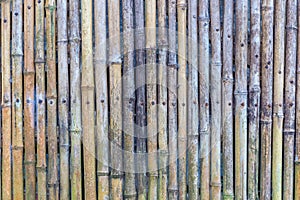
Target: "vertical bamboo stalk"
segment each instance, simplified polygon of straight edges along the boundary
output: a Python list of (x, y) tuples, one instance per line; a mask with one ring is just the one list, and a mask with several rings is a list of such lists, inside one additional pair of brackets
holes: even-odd
[(283, 179), (283, 199), (287, 200), (289, 199), (293, 199), (294, 195), (293, 191), (294, 189), (294, 148), (295, 126), (295, 105), (296, 97), (295, 99), (296, 85), (295, 86), (296, 78), (296, 69), (297, 59), (296, 60), (297, 51), (297, 0), (287, 0), (286, 31), (286, 39), (285, 70), (285, 98), (284, 131), (283, 129), (284, 137), (284, 145), (283, 149), (284, 153)]
[(58, 187), (58, 163), (57, 140), (57, 100), (56, 77), (56, 44), (55, 31), (56, 33), (55, 13), (56, 7), (55, 0), (46, 0), (46, 28), (47, 50), (46, 54), (47, 54), (46, 64), (47, 68), (47, 123), (48, 145), (48, 152), (49, 156), (48, 163), (48, 181), (49, 199), (58, 199), (59, 194)]
[(96, 167), (95, 158), (95, 135), (94, 102), (94, 79), (93, 56), (92, 33), (92, 1), (88, 0), (82, 0), (81, 3), (82, 21), (81, 25), (82, 33), (82, 66), (81, 89), (82, 95), (81, 99), (82, 103), (82, 117), (83, 139), (84, 174), (84, 183), (85, 193), (84, 195), (85, 199), (96, 199), (96, 172), (95, 165)]
[(235, 92), (235, 161), (236, 159), (235, 166), (235, 199), (247, 199), (247, 134), (247, 21), (248, 3), (246, 0), (236, 1), (236, 45), (235, 60), (236, 68), (235, 77), (236, 81), (234, 94)]
[(187, 179), (186, 174), (187, 170), (186, 166), (187, 154), (187, 94), (187, 73), (186, 75), (187, 67), (187, 50), (186, 46), (187, 38), (186, 40), (187, 34), (187, 23), (186, 18), (187, 14), (187, 5), (186, 0), (178, 0), (177, 5), (177, 10), (178, 32), (178, 87), (177, 91), (178, 95), (178, 138), (178, 175), (179, 197), (180, 200), (185, 200), (187, 197)]
[(285, 39), (285, 35), (284, 30), (285, 26), (285, 19), (286, 1), (276, 1), (275, 8), (275, 23), (274, 56), (274, 78), (273, 111), (273, 124), (272, 157), (273, 158), (272, 163), (272, 199), (282, 199), (282, 163), (282, 141), (283, 119), (283, 103), (284, 81), (284, 74), (283, 76), (284, 68), (284, 61)]
[(188, 193), (189, 199), (199, 199), (198, 186), (198, 181), (199, 177), (198, 172), (198, 135), (199, 137), (198, 128), (198, 81), (198, 54), (197, 47), (198, 43), (197, 36), (197, 0), (188, 0), (188, 9), (189, 13), (188, 18), (188, 54), (188, 62), (189, 66), (188, 77), (188, 185), (189, 189)]
[(273, 86), (273, 28), (274, 0), (263, 0), (261, 10), (262, 8), (262, 43), (261, 64), (262, 68), (261, 73), (262, 73), (261, 84), (261, 125), (260, 129), (261, 133), (261, 145), (260, 178), (260, 199), (271, 199), (271, 140), (272, 118), (272, 100), (273, 92), (272, 94)]
[(232, 0), (224, 0), (224, 12), (223, 39), (223, 69), (222, 92), (222, 108), (223, 112), (222, 119), (222, 130), (223, 148), (222, 146), (223, 154), (223, 164), (224, 168), (223, 173), (223, 200), (234, 200), (234, 166), (233, 155), (234, 157), (233, 148), (233, 86), (233, 68), (232, 70), (233, 62), (233, 25), (234, 5)]
[(149, 174), (148, 195), (148, 199), (157, 199), (157, 179), (158, 174), (157, 170), (158, 168), (157, 153), (157, 106), (157, 80), (156, 51), (156, 0), (150, 0), (145, 2), (145, 16), (146, 20), (145, 24), (146, 30), (146, 61), (147, 59), (146, 68), (146, 72), (147, 94), (147, 133), (148, 155), (148, 170)]
[(137, 138), (137, 153), (136, 159), (138, 176), (137, 180), (138, 184), (137, 188), (138, 192), (138, 200), (143, 200), (147, 199), (146, 180), (147, 182), (146, 171), (146, 156), (145, 158), (147, 144), (146, 139), (146, 90), (145, 85), (146, 81), (145, 70), (145, 45), (144, 12), (144, 0), (134, 0), (135, 9), (134, 7), (135, 13), (135, 37), (136, 69), (136, 93), (136, 120), (137, 130), (135, 130)]
[(170, 200), (175, 199), (173, 200), (178, 200), (178, 183), (177, 164), (178, 154), (177, 139), (178, 135), (177, 128), (177, 68), (177, 64), (176, 41), (177, 43), (176, 36), (177, 32), (176, 31), (176, 6), (177, 0), (168, 0), (168, 17), (169, 21), (168, 25), (169, 29), (168, 37), (169, 45), (169, 51), (167, 71), (168, 105), (168, 122), (165, 124), (168, 124), (169, 142), (168, 141), (169, 147), (169, 170), (168, 191), (169, 195), (168, 196)]
[(200, 184), (200, 189), (201, 199), (210, 199), (210, 133), (209, 110), (209, 78), (209, 66), (210, 62), (209, 55), (209, 1), (205, 0), (201, 0), (199, 3), (199, 35), (202, 37), (199, 37), (199, 63), (198, 67), (199, 73), (199, 79), (200, 85), (199, 89), (200, 119), (200, 149), (200, 159), (201, 163), (200, 168), (201, 175)]
[(45, 125), (46, 125), (45, 119), (46, 115), (45, 114), (46, 110), (45, 97), (45, 66), (44, 35), (45, 37), (44, 29), (45, 31), (44, 20), (45, 16), (44, 11), (44, 0), (37, 0), (35, 6), (36, 13), (35, 22), (36, 27), (35, 32), (35, 39), (36, 49), (35, 53), (36, 83), (36, 103), (37, 127), (36, 125), (37, 131), (37, 162), (36, 166), (37, 172), (37, 184), (38, 192), (37, 190), (38, 199), (43, 200), (47, 200), (47, 183), (46, 176), (47, 178), (46, 169), (47, 165), (46, 156), (46, 129)]
[(71, 147), (70, 173), (71, 189), (71, 199), (82, 199), (82, 174), (81, 167), (82, 169), (81, 161), (82, 163), (81, 154), (81, 139), (82, 135), (81, 116), (81, 103), (80, 80), (81, 76), (80, 61), (80, 43), (79, 8), (79, 0), (69, 0), (69, 25), (70, 63), (70, 118), (71, 124), (70, 122)]
[[(260, 97), (260, 45), (261, 40), (260, 36), (261, 26), (261, 12), (260, 8), (261, 4), (259, 0), (251, 1), (251, 32), (250, 69), (249, 94), (249, 105), (248, 110), (249, 114), (248, 116), (249, 124), (248, 122), (249, 127), (248, 138), (249, 138), (248, 159), (248, 199), (254, 200), (259, 198), (258, 190), (259, 160), (259, 129)], [(222, 49), (227, 49), (226, 47)]]
[(25, 0), (24, 3), (24, 58), (24, 118), (24, 122), (25, 150), (24, 166), (25, 164), (25, 183), (26, 193), (25, 195), (26, 199), (35, 199), (36, 193), (35, 187), (36, 183), (35, 168), (35, 138), (34, 125), (35, 121), (34, 110), (34, 81), (35, 77), (34, 58), (34, 0)]
[(13, 14), (12, 21), (12, 54), (11, 52), (12, 60), (12, 78), (13, 82), (12, 87), (12, 100), (13, 104), (12, 109), (12, 148), (13, 156), (12, 160), (13, 164), (13, 171), (12, 169), (13, 177), (13, 198), (23, 200), (23, 190), (24, 192), (23, 183), (23, 109), (22, 104), (23, 100), (22, 81), (23, 48), (22, 35), (22, 27), (23, 23), (22, 16), (22, 11), (23, 7), (22, 5), (22, 1), (18, 0), (14, 0), (12, 10)]

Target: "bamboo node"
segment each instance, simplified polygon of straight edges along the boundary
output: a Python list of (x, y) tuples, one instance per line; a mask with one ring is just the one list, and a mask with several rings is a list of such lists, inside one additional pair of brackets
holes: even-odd
[(287, 26), (285, 27), (287, 31), (288, 30), (297, 31), (298, 29), (298, 27), (296, 26), (290, 25), (292, 26)]
[(198, 21), (203, 22), (209, 22), (210, 18), (208, 17), (201, 17), (203, 16), (200, 17), (199, 15), (198, 20)]
[(274, 8), (273, 6), (262, 6), (261, 9), (263, 11), (269, 11), (273, 12)]
[(35, 165), (36, 161), (35, 163), (35, 160), (31, 161), (24, 161), (24, 165)]
[(45, 62), (45, 60), (43, 59), (38, 58), (40, 59), (35, 59), (34, 63), (35, 62), (37, 64), (41, 63), (44, 64)]
[(14, 57), (23, 57), (24, 54), (21, 52), (12, 52), (11, 56)]
[(168, 64), (168, 68), (173, 69), (178, 69), (179, 68), (178, 64)]
[(2, 103), (2, 106), (0, 107), (4, 108), (8, 108), (12, 106), (10, 102), (6, 102)]
[(37, 171), (40, 172), (46, 172), (46, 168), (43, 164), (42, 166), (36, 166)]
[(46, 11), (47, 10), (54, 11), (56, 9), (56, 5), (47, 5), (49, 6), (45, 6)]
[(60, 144), (60, 147), (65, 148), (69, 148), (70, 146), (70, 144)]
[(25, 68), (23, 74), (26, 75), (34, 75), (35, 73), (35, 71), (33, 70), (27, 70)]
[(70, 39), (69, 37), (69, 42), (79, 43), (81, 40), (81, 38), (79, 37), (71, 37)]
[(232, 83), (234, 82), (234, 79), (232, 78), (226, 78), (228, 77), (224, 78), (223, 79), (222, 78), (223, 82), (227, 82)]
[(94, 86), (88, 85), (82, 85), (81, 88), (89, 91), (93, 91), (94, 90)]
[(200, 130), (200, 135), (209, 135), (209, 130)]
[(216, 66), (222, 66), (222, 62), (221, 61), (217, 61), (215, 62), (211, 62), (211, 65)]
[(138, 193), (133, 193), (129, 194), (131, 193), (127, 194), (124, 192), (124, 197), (125, 199), (130, 198), (128, 199), (133, 198), (135, 198), (137, 194)]
[(187, 7), (187, 3), (183, 2), (179, 2), (178, 4), (177, 2), (177, 6), (178, 8), (182, 8), (186, 9)]
[(292, 137), (295, 133), (295, 129), (286, 129), (284, 130), (283, 131), (284, 135), (292, 135)]
[(159, 175), (157, 171), (153, 171), (151, 172), (147, 172), (147, 176), (150, 177), (158, 177)]
[(62, 43), (68, 43), (68, 39), (59, 39), (58, 41), (57, 39), (57, 44)]
[(14, 146), (13, 145), (12, 150), (23, 150), (24, 146)]
[(221, 182), (211, 182), (210, 185), (212, 187), (221, 187)]
[(109, 176), (110, 172), (109, 174), (109, 171), (97, 171), (97, 176)]
[(125, 174), (116, 172), (111, 174), (111, 178), (118, 179), (123, 178), (124, 175)]
[(264, 124), (269, 125), (267, 124), (272, 124), (272, 120), (267, 120), (261, 119), (260, 122), (260, 124)]

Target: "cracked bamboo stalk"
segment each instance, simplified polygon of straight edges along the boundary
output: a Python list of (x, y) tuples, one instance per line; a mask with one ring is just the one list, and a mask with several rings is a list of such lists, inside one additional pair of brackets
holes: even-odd
[(283, 135), (284, 139), (283, 150), (283, 155), (284, 159), (283, 166), (283, 196), (282, 194), (284, 200), (293, 199), (294, 195), (294, 148), (295, 126), (295, 101), (296, 83), (297, 45), (297, 0), (287, 0), (286, 19), (286, 41), (285, 64), (285, 84), (284, 82), (285, 92), (284, 96), (285, 98), (284, 121), (284, 126)]
[(24, 133), (25, 155), (24, 159), (25, 171), (25, 187), (26, 191), (25, 196), (26, 199), (35, 199), (36, 194), (36, 185), (35, 166), (36, 162), (35, 155), (35, 134), (34, 125), (35, 121), (34, 110), (34, 86), (35, 82), (34, 53), (34, 0), (25, 0), (24, 3)]
[(81, 161), (82, 163), (81, 155), (82, 157), (81, 144), (82, 131), (81, 118), (81, 106), (80, 77), (81, 73), (80, 64), (80, 42), (79, 10), (80, 4), (79, 0), (69, 0), (69, 26), (70, 64), (70, 123), (71, 147), (70, 170), (70, 179), (71, 195), (71, 199), (82, 199), (82, 174), (81, 167), (82, 169)]
[(187, 124), (188, 128), (188, 185), (189, 191), (188, 193), (189, 199), (199, 199), (198, 184), (199, 177), (198, 170), (198, 162), (199, 158), (198, 151), (198, 139), (199, 135), (198, 130), (198, 117), (199, 113), (198, 104), (198, 58), (198, 54), (197, 47), (198, 43), (197, 36), (198, 38), (197, 29), (197, 0), (188, 0), (188, 12), (189, 10), (188, 19), (188, 53), (189, 51), (188, 58), (189, 69), (188, 72), (188, 120)]
[(261, 82), (261, 109), (260, 130), (261, 134), (260, 171), (260, 199), (271, 199), (271, 140), (272, 120), (272, 116), (273, 76), (273, 30), (274, 0), (263, 0), (261, 8), (262, 10), (262, 40), (261, 63), (262, 69), (261, 71), (262, 75)]
[(236, 3), (236, 33), (235, 62), (236, 67), (235, 78), (236, 81), (234, 94), (235, 92), (235, 178), (236, 182), (235, 187), (235, 198), (239, 200), (240, 199), (247, 199), (247, 16), (248, 6), (246, 0), (242, 0), (237, 2)]
[(274, 21), (275, 25), (274, 52), (274, 88), (273, 101), (273, 129), (272, 152), (272, 192), (272, 199), (282, 199), (282, 146), (283, 116), (284, 78), (284, 63), (285, 41), (285, 25), (284, 27), (285, 21), (286, 0), (280, 0), (276, 1), (275, 10), (276, 15)]
[(46, 126), (45, 128), (46, 123), (45, 119), (46, 115), (45, 116), (46, 111), (45, 96), (45, 60), (44, 41), (45, 31), (44, 20), (45, 16), (44, 9), (44, 0), (40, 0), (36, 2), (35, 7), (36, 12), (35, 16), (35, 22), (36, 26), (35, 33), (35, 39), (36, 49), (35, 53), (36, 83), (36, 101), (37, 103), (36, 108), (37, 126), (36, 124), (37, 140), (37, 161), (36, 165), (37, 173), (37, 186), (38, 190), (37, 193), (38, 199), (43, 200), (47, 200), (47, 182), (46, 180), (47, 176), (46, 171), (47, 167), (46, 154)]
[(232, 70), (233, 62), (233, 17), (234, 5), (233, 0), (224, 0), (224, 14), (223, 37), (223, 49), (226, 51), (223, 51), (223, 69), (222, 92), (223, 90), (222, 99), (222, 109), (223, 111), (222, 120), (223, 148), (222, 146), (223, 156), (223, 164), (224, 168), (223, 173), (223, 200), (234, 200), (234, 163), (233, 159), (234, 155), (233, 148), (233, 80), (233, 68)]
[(18, 0), (14, 0), (12, 10), (13, 15), (12, 20), (12, 55), (11, 53), (12, 59), (12, 100), (13, 104), (12, 109), (12, 152), (13, 156), (12, 160), (13, 164), (13, 170), (12, 168), (13, 178), (12, 182), (13, 192), (13, 198), (23, 200), (23, 192), (24, 190), (23, 185), (23, 148), (23, 109), (22, 105), (23, 99), (22, 69), (23, 59), (23, 51), (22, 30), (23, 21), (22, 18), (22, 11), (23, 7), (22, 5), (22, 1)]

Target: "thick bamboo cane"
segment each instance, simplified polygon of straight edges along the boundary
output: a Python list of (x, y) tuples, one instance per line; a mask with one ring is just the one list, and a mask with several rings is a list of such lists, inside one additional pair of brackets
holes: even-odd
[(122, 8), (123, 10), (123, 34), (124, 50), (123, 54), (124, 56), (123, 79), (123, 120), (124, 142), (124, 170), (125, 174), (124, 193), (124, 199), (136, 199), (135, 176), (134, 138), (134, 122), (135, 104), (134, 106), (135, 98), (135, 82), (134, 75), (135, 77), (134, 68), (134, 40), (133, 19), (134, 21), (133, 12), (133, 0), (124, 0)]
[(186, 175), (187, 170), (186, 166), (187, 154), (187, 99), (187, 73), (186, 75), (187, 67), (187, 50), (186, 46), (187, 38), (186, 40), (187, 34), (187, 23), (186, 18), (187, 14), (187, 7), (186, 0), (178, 0), (177, 5), (178, 34), (178, 87), (177, 91), (178, 95), (178, 175), (179, 197), (180, 200), (185, 200), (187, 197), (187, 179)]
[(271, 140), (272, 118), (272, 100), (273, 92), (272, 94), (273, 86), (273, 28), (274, 0), (263, 0), (261, 10), (262, 8), (262, 40), (261, 63), (262, 68), (261, 73), (262, 73), (261, 84), (261, 123), (260, 121), (261, 126), (260, 128), (261, 134), (260, 141), (261, 139), (260, 174), (260, 199), (271, 199)]
[(283, 114), (283, 104), (284, 82), (284, 62), (285, 40), (285, 20), (286, 0), (280, 0), (276, 1), (275, 8), (275, 21), (274, 57), (274, 76), (273, 113), (273, 129), (272, 152), (272, 192), (272, 199), (282, 199), (282, 152), (282, 146)]
[(12, 60), (12, 100), (13, 104), (12, 109), (12, 147), (13, 159), (12, 157), (13, 167), (12, 171), (13, 175), (13, 198), (23, 200), (23, 190), (24, 192), (23, 183), (23, 110), (22, 101), (23, 103), (22, 78), (23, 51), (22, 32), (22, 28), (23, 22), (22, 18), (23, 8), (22, 1), (18, 0), (14, 0), (12, 10), (13, 15), (12, 20), (12, 54), (11, 52)]
[(24, 3), (25, 10), (24, 8), (24, 131), (25, 155), (24, 161), (25, 169), (25, 187), (26, 191), (25, 198), (28, 199), (35, 199), (36, 193), (35, 187), (36, 183), (35, 168), (35, 133), (34, 126), (35, 122), (34, 109), (34, 86), (35, 82), (34, 53), (34, 0), (26, 0)]
[(200, 85), (199, 89), (200, 119), (200, 158), (201, 162), (200, 169), (201, 174), (200, 178), (200, 195), (201, 199), (210, 199), (210, 134), (209, 109), (209, 78), (210, 61), (209, 56), (209, 1), (205, 0), (201, 0), (199, 3), (199, 34), (202, 37), (199, 37), (199, 63), (198, 67), (199, 73), (199, 79)]
[(85, 199), (96, 199), (96, 182), (95, 143), (95, 131), (94, 106), (95, 108), (94, 99), (94, 79), (93, 56), (92, 33), (92, 1), (88, 0), (82, 0), (81, 3), (82, 21), (81, 25), (82, 33), (82, 70), (81, 85), (82, 99), (81, 97), (82, 105), (82, 114), (83, 142), (84, 150), (83, 148), (84, 170), (84, 186), (85, 190), (84, 195)]
[(46, 126), (45, 128), (46, 123), (45, 119), (46, 115), (45, 114), (46, 110), (45, 97), (45, 62), (44, 39), (45, 34), (44, 32), (45, 28), (44, 23), (45, 14), (44, 13), (44, 0), (36, 1), (35, 8), (36, 12), (35, 16), (35, 23), (36, 27), (35, 32), (35, 39), (36, 49), (35, 53), (36, 83), (36, 103), (37, 126), (36, 124), (37, 132), (37, 162), (36, 166), (37, 172), (37, 184), (38, 192), (37, 190), (38, 199), (43, 200), (47, 200), (47, 184), (46, 177), (47, 179), (46, 169), (47, 165), (46, 156)]
[(236, 67), (235, 78), (236, 81), (234, 94), (235, 96), (235, 180), (235, 199), (247, 199), (247, 22), (248, 2), (245, 0), (240, 1), (236, 2), (236, 33), (235, 62)]
[(198, 58), (198, 53), (197, 49), (198, 44), (197, 35), (197, 0), (188, 0), (188, 9), (189, 13), (188, 18), (188, 46), (189, 50), (188, 59), (189, 68), (188, 75), (188, 183), (189, 191), (188, 193), (189, 199), (199, 199), (198, 186), (198, 181), (199, 177), (198, 172), (198, 162), (199, 158), (198, 151), (198, 139), (199, 135), (198, 130), (198, 105)]
[(223, 111), (222, 120), (223, 148), (222, 146), (223, 154), (223, 164), (224, 168), (223, 173), (223, 200), (234, 200), (234, 167), (233, 155), (234, 157), (233, 148), (233, 86), (233, 68), (232, 70), (233, 62), (233, 23), (234, 5), (232, 0), (224, 0), (224, 12), (223, 39), (223, 49), (226, 51), (223, 51), (223, 65), (222, 96), (222, 109)]
[(295, 82), (296, 82), (297, 46), (297, 0), (288, 0), (287, 3), (286, 28), (286, 46), (285, 63), (285, 81), (284, 85), (285, 89), (285, 94), (284, 127), (283, 134), (284, 132), (284, 145), (283, 149), (284, 153), (283, 180), (283, 199), (287, 200), (289, 199), (293, 199), (294, 195), (294, 148), (295, 126), (295, 103), (296, 99), (295, 97), (296, 87)]
[(71, 145), (70, 171), (71, 191), (71, 199), (82, 199), (82, 174), (81, 167), (82, 169), (81, 161), (82, 163), (81, 155), (82, 157), (81, 144), (82, 129), (81, 122), (81, 103), (80, 80), (81, 76), (80, 61), (80, 42), (79, 9), (80, 4), (79, 0), (69, 0), (69, 26), (70, 64), (70, 121), (71, 121), (70, 125)]
[(248, 121), (249, 128), (248, 137), (249, 141), (248, 156), (248, 199), (255, 200), (259, 198), (258, 190), (259, 166), (259, 124), (260, 102), (260, 43), (261, 39), (260, 35), (261, 27), (261, 23), (260, 8), (261, 4), (259, 0), (251, 1), (251, 35), (250, 70), (249, 93), (249, 104), (248, 111), (249, 113), (248, 117), (249, 123)]

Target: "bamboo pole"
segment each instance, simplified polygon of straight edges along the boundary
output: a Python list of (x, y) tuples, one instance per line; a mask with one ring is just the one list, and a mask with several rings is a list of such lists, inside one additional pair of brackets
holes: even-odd
[(275, 28), (274, 51), (274, 84), (273, 105), (273, 130), (272, 153), (273, 157), (272, 164), (272, 199), (282, 199), (282, 163), (282, 144), (283, 114), (283, 103), (284, 81), (284, 74), (283, 76), (284, 68), (284, 62), (285, 40), (285, 33), (284, 29), (285, 19), (286, 1), (276, 1), (275, 8)]
[(158, 175), (157, 168), (158, 170), (157, 149), (157, 112), (156, 108), (157, 102), (156, 103), (157, 97), (157, 80), (156, 51), (156, 0), (150, 0), (145, 2), (145, 16), (146, 20), (145, 24), (146, 30), (146, 45), (145, 43), (146, 51), (146, 61), (147, 59), (146, 68), (146, 73), (147, 95), (147, 134), (148, 156), (148, 170), (149, 174), (148, 193), (148, 199), (157, 199), (157, 190), (158, 188), (157, 183)]
[(285, 98), (284, 131), (283, 129), (284, 137), (284, 145), (283, 149), (284, 153), (283, 176), (283, 199), (293, 199), (294, 195), (293, 191), (294, 189), (294, 148), (295, 126), (295, 103), (296, 99), (295, 96), (296, 88), (295, 81), (296, 83), (297, 46), (297, 0), (288, 0), (287, 3), (286, 28), (286, 37), (285, 72)]
[(124, 199), (136, 199), (135, 176), (134, 137), (134, 118), (135, 108), (134, 104), (135, 100), (135, 86), (134, 75), (135, 77), (134, 68), (134, 42), (133, 19), (134, 21), (133, 12), (133, 0), (124, 0), (122, 8), (123, 10), (123, 34), (124, 50), (123, 54), (124, 56), (123, 79), (123, 120), (124, 142), (124, 169), (125, 173), (124, 194)]
[[(168, 3), (168, 17), (169, 21), (168, 25), (169, 31), (168, 35), (169, 47), (169, 51), (167, 71), (168, 97), (167, 95), (168, 107), (168, 122), (165, 124), (168, 124), (168, 130), (169, 140), (168, 144), (169, 148), (169, 169), (168, 192), (168, 196), (170, 200), (175, 199), (173, 200), (178, 200), (178, 176), (177, 169), (178, 149), (177, 145), (178, 141), (177, 139), (178, 135), (177, 128), (177, 78), (177, 55), (176, 51), (177, 47), (176, 42), (177, 42), (176, 37), (177, 32), (176, 31), (176, 6), (177, 0), (169, 0)], [(160, 118), (158, 122), (161, 122)]]
[(82, 174), (81, 167), (82, 169), (81, 161), (82, 163), (81, 155), (82, 157), (81, 144), (82, 131), (81, 120), (81, 107), (80, 76), (81, 72), (80, 65), (80, 38), (79, 15), (79, 8), (80, 4), (79, 0), (69, 0), (69, 28), (70, 60), (70, 125), (71, 145), (70, 172), (71, 199), (82, 199)]
[(236, 81), (234, 95), (235, 93), (235, 180), (235, 199), (247, 199), (247, 134), (247, 16), (248, 6), (246, 0), (242, 0), (237, 2), (236, 3), (236, 41), (235, 63), (236, 67), (235, 78)]
[(49, 199), (58, 199), (59, 194), (58, 187), (58, 163), (57, 140), (57, 101), (56, 78), (56, 41), (55, 32), (56, 28), (55, 17), (55, 13), (56, 7), (55, 0), (46, 0), (46, 25), (47, 53), (46, 51), (47, 57), (46, 61), (47, 71), (47, 124), (48, 146), (48, 152), (49, 156), (48, 161), (48, 183)]
[(24, 3), (24, 58), (24, 121), (24, 132), (25, 154), (24, 162), (25, 168), (25, 187), (26, 191), (25, 198), (28, 199), (34, 199), (36, 195), (35, 184), (36, 186), (35, 167), (35, 140), (34, 125), (35, 121), (34, 110), (34, 80), (35, 76), (34, 59), (34, 0), (25, 0)]
[(45, 30), (44, 21), (45, 16), (44, 11), (44, 0), (39, 0), (41, 1), (36, 1), (35, 8), (36, 12), (35, 23), (36, 27), (35, 32), (35, 39), (36, 49), (35, 53), (36, 83), (36, 100), (37, 104), (36, 105), (37, 130), (37, 161), (36, 165), (37, 173), (37, 186), (38, 190), (37, 193), (38, 199), (43, 200), (47, 200), (47, 183), (46, 176), (47, 178), (46, 169), (47, 165), (46, 156), (46, 129), (45, 124), (46, 126), (45, 117), (46, 117), (45, 113), (46, 109), (45, 98), (45, 66), (44, 35), (45, 37), (44, 28)]
[(135, 130), (137, 138), (136, 146), (137, 150), (136, 158), (137, 168), (137, 182), (138, 200), (143, 200), (147, 199), (147, 195), (146, 184), (147, 180), (146, 173), (146, 144), (147, 146), (146, 137), (146, 90), (145, 85), (146, 81), (145, 70), (145, 45), (144, 12), (144, 0), (135, 0), (134, 4), (135, 16), (135, 36), (136, 68), (136, 77), (135, 75), (136, 81), (136, 120), (137, 130)]
[(232, 0), (225, 0), (224, 3), (224, 14), (223, 37), (223, 49), (226, 51), (223, 51), (223, 69), (222, 92), (222, 109), (223, 111), (222, 120), (223, 148), (222, 146), (223, 154), (223, 164), (224, 168), (223, 173), (223, 200), (234, 200), (234, 167), (233, 155), (234, 157), (233, 148), (233, 80), (233, 68), (232, 70), (233, 62), (233, 23), (234, 5)]
[(94, 79), (93, 56), (92, 33), (92, 1), (88, 0), (83, 0), (81, 2), (82, 24), (81, 22), (82, 36), (82, 66), (81, 89), (82, 95), (81, 99), (82, 103), (82, 114), (83, 142), (84, 150), (83, 148), (84, 171), (84, 199), (96, 199), (96, 172), (95, 165), (96, 167), (95, 158), (95, 135), (94, 102)]
[(189, 189), (188, 193), (189, 199), (199, 199), (198, 186), (198, 181), (199, 177), (198, 172), (198, 135), (199, 137), (198, 128), (198, 67), (198, 54), (197, 47), (198, 43), (197, 36), (197, 0), (188, 0), (188, 8), (189, 12), (188, 19), (188, 53), (189, 51), (188, 58), (189, 69), (188, 74), (188, 122), (188, 181), (188, 185)]
[(178, 34), (178, 87), (177, 91), (178, 95), (178, 139), (178, 184), (179, 190), (178, 195), (180, 200), (185, 200), (187, 197), (187, 179), (186, 175), (187, 169), (186, 164), (187, 156), (187, 97), (186, 99), (187, 93), (187, 73), (186, 75), (187, 67), (187, 47), (186, 49), (187, 25), (186, 19), (187, 13), (187, 5), (186, 0), (178, 0), (177, 5)]
[(261, 84), (261, 120), (260, 124), (261, 138), (260, 137), (261, 142), (260, 171), (260, 198), (265, 199), (271, 199), (271, 140), (272, 118), (272, 110), (273, 70), (273, 28), (274, 0), (263, 0), (261, 10), (262, 8), (262, 43), (261, 64), (262, 68), (261, 73), (262, 73)]
[(13, 156), (12, 160), (13, 164), (13, 171), (12, 169), (13, 177), (13, 198), (23, 200), (23, 190), (24, 192), (23, 183), (23, 108), (22, 104), (23, 100), (22, 83), (23, 45), (22, 38), (22, 27), (23, 23), (22, 16), (23, 11), (22, 1), (18, 0), (14, 0), (12, 10), (13, 14), (12, 21), (12, 54), (11, 52), (12, 60), (12, 78), (13, 82), (12, 87), (12, 100), (13, 104), (12, 109), (12, 150)]
[(251, 32), (250, 69), (249, 95), (249, 107), (248, 111), (249, 113), (248, 117), (249, 121), (249, 136), (248, 161), (248, 199), (254, 200), (259, 198), (258, 190), (259, 166), (259, 129), (260, 97), (260, 44), (261, 40), (260, 36), (261, 26), (261, 10), (260, 8), (261, 4), (259, 0), (251, 1)]
[(209, 109), (209, 84), (210, 80), (209, 75), (209, 61), (210, 63), (209, 54), (209, 1), (205, 0), (201, 0), (199, 3), (199, 35), (202, 35), (199, 38), (199, 63), (198, 67), (199, 73), (199, 79), (200, 85), (199, 89), (200, 119), (200, 158), (201, 162), (200, 169), (201, 174), (200, 178), (200, 195), (201, 199), (210, 199), (210, 134)]

